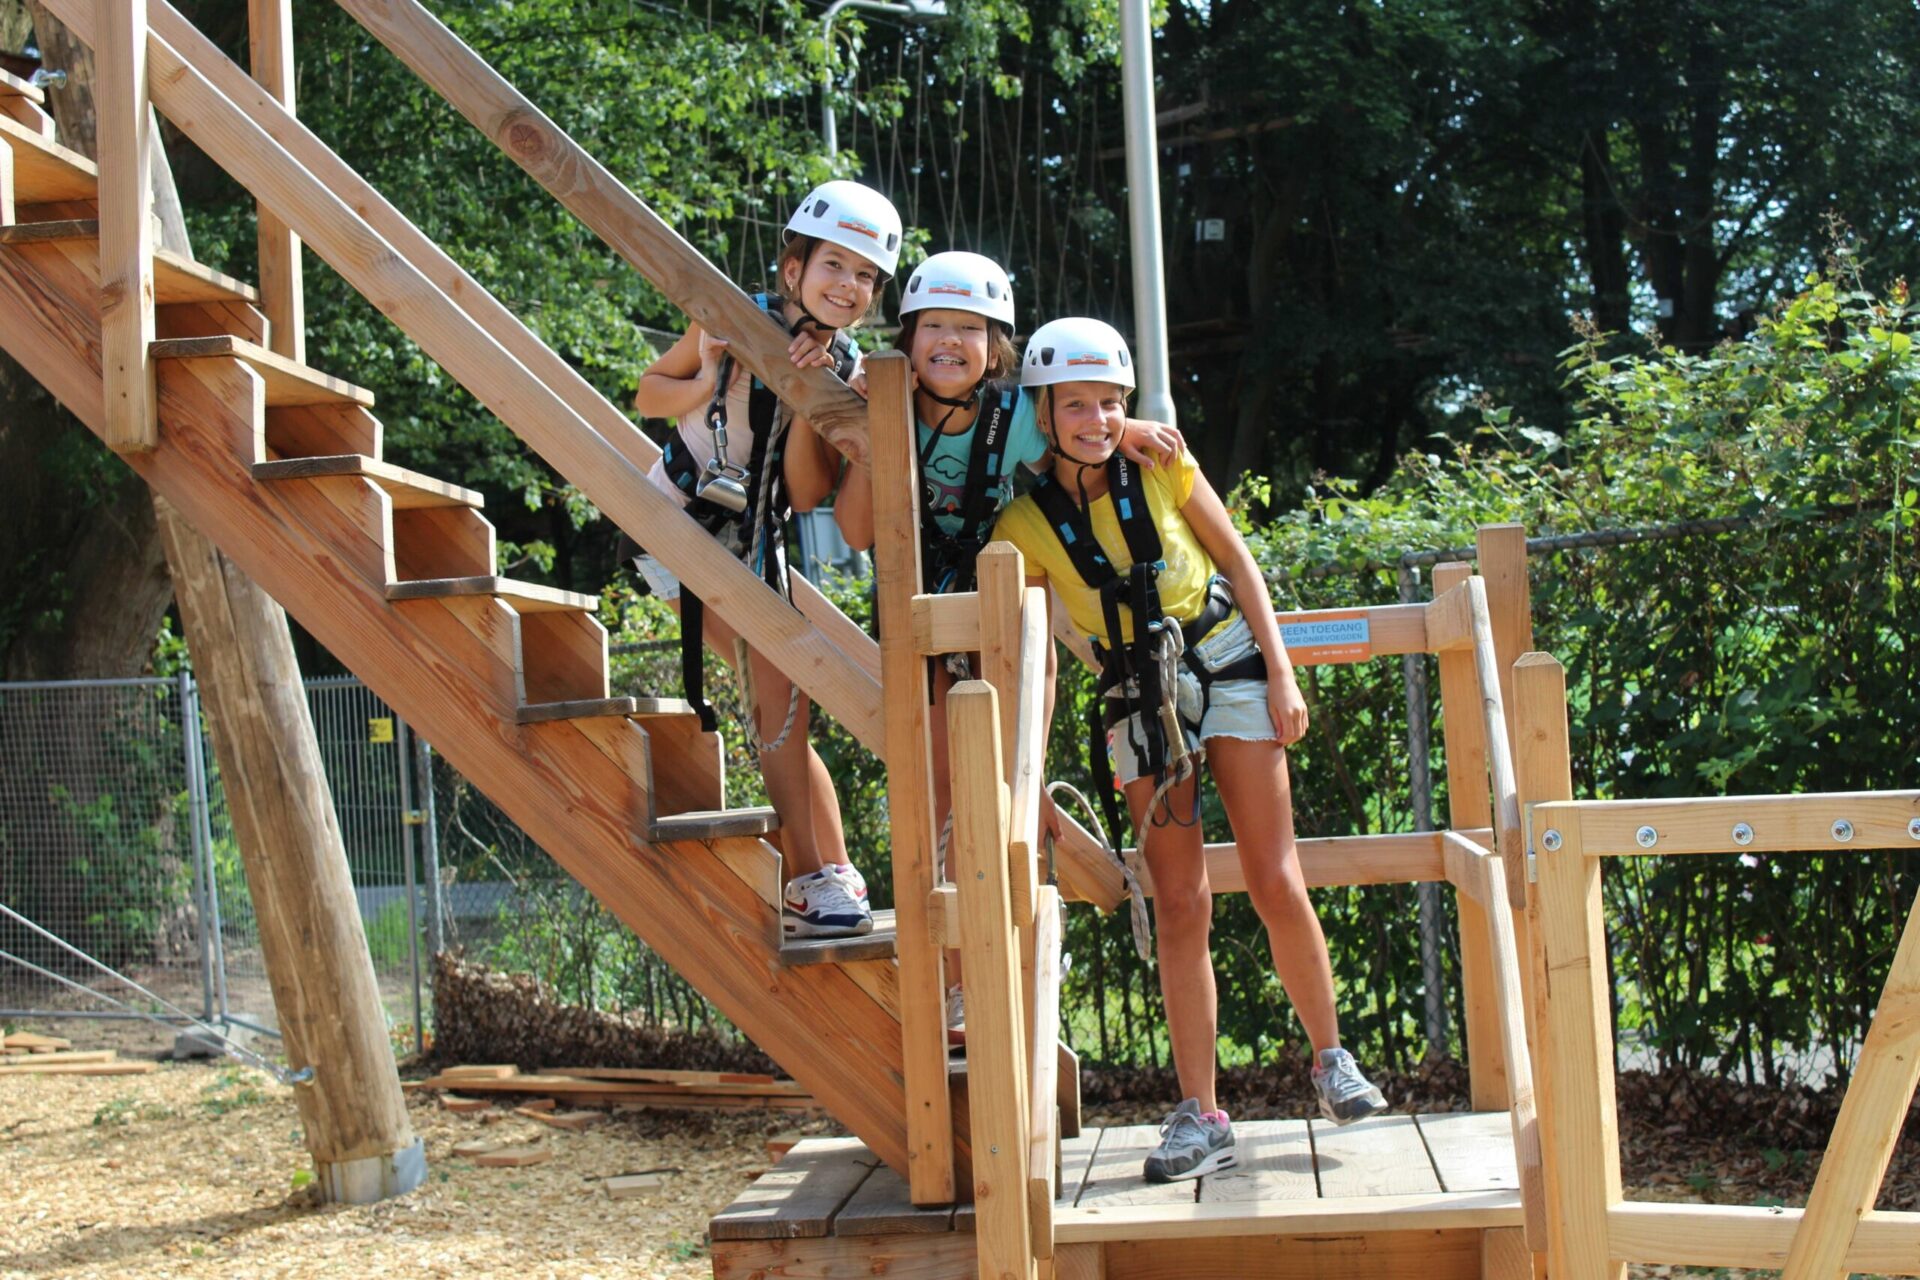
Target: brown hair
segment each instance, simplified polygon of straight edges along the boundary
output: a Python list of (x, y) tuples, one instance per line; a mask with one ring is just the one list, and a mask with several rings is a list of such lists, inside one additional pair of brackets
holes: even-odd
[[(985, 376), (989, 381), (1009, 377), (1017, 371), (1019, 358), (1012, 344), (1010, 329), (1000, 321), (988, 320), (988, 348)], [(894, 349), (909, 353), (921, 312), (917, 311), (902, 316), (898, 333), (893, 344)]]
[[(814, 237), (795, 233), (785, 244), (776, 260), (773, 283), (766, 291), (770, 296), (789, 301), (786, 282), (787, 269), (790, 264), (796, 265), (802, 277), (816, 247), (826, 242)], [(876, 266), (878, 273), (868, 311), (852, 323), (849, 328), (876, 321), (880, 318), (885, 287), (889, 277)]]

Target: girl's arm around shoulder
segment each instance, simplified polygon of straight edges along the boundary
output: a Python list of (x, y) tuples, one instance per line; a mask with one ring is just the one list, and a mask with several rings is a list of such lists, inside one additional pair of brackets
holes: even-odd
[(703, 407), (712, 397), (719, 365), (728, 345), (726, 341), (709, 335), (695, 324), (642, 374), (636, 392), (633, 406), (646, 418), (675, 419)]
[(1185, 448), (1184, 439), (1181, 433), (1170, 424), (1128, 418), (1118, 446), (1120, 452), (1138, 465), (1151, 469), (1161, 465), (1172, 465)]
[(1192, 492), (1180, 510), (1198, 539), (1233, 588), (1235, 600), (1265, 658), (1268, 674), (1268, 699), (1281, 744), (1290, 744), (1305, 736), (1308, 722), (1307, 709), (1283, 642), (1265, 579), (1216, 492), (1202, 472), (1195, 471)]

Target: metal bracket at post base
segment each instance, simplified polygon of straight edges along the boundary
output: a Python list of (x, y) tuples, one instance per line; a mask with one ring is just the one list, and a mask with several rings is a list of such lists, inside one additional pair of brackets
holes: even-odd
[(369, 1204), (406, 1194), (424, 1183), (427, 1169), (422, 1139), (416, 1139), (411, 1146), (388, 1154), (330, 1163), (316, 1161), (316, 1178), (322, 1203)]

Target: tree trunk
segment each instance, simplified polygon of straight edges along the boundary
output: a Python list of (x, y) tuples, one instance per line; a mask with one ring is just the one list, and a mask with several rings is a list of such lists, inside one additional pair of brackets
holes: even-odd
[[(303, 1129), (325, 1199), (365, 1203), (410, 1191), (425, 1178), (423, 1147), (412, 1133), (396, 1074), (376, 981), (285, 613), (156, 493), (151, 504), (202, 689), (261, 936), (262, 948), (288, 1059), (296, 1069), (310, 1065), (315, 1076), (295, 1092)], [(70, 33), (36, 5), (35, 15), (43, 49), (60, 49), (71, 80), (57, 99), (57, 119), (75, 149), (95, 152), (91, 57), (78, 57)], [(154, 163), (154, 211), (161, 221), (161, 245), (190, 256), (185, 224), (164, 153)]]

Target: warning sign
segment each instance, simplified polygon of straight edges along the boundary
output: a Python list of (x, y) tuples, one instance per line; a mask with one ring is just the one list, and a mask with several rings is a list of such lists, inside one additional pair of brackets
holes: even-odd
[(1282, 638), (1290, 658), (1294, 664), (1332, 664), (1364, 661), (1371, 657), (1370, 627), (1366, 609), (1315, 614), (1309, 621), (1283, 622), (1280, 627)]
[(394, 723), (392, 717), (370, 717), (368, 721), (369, 734), (368, 739), (369, 744), (380, 744), (391, 743), (395, 741)]

